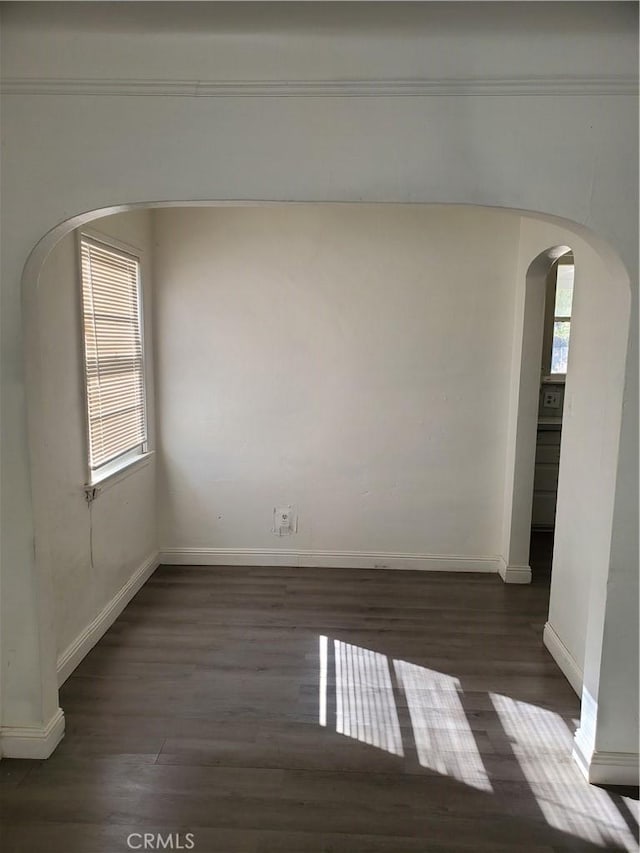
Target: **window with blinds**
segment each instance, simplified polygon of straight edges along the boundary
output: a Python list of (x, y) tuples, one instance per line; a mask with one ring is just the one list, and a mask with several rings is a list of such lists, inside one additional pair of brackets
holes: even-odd
[(121, 459), (144, 452), (147, 439), (141, 300), (140, 266), (139, 258), (84, 236), (80, 240), (81, 253), (82, 305), (88, 426), (89, 464), (92, 480)]

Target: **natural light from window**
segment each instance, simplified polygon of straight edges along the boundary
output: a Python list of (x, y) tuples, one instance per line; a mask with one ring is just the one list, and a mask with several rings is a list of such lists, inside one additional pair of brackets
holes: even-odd
[(461, 701), (459, 680), (445, 674), (401, 660), (394, 660), (394, 667), (398, 683), (406, 697), (419, 762), (421, 766), (451, 777), (481, 790), (493, 791)]
[(139, 257), (83, 234), (80, 245), (85, 380), (87, 412), (89, 481), (94, 483), (140, 457), (146, 449), (147, 433), (142, 318), (142, 295)]
[(559, 262), (557, 268), (552, 345), (551, 362), (551, 374), (564, 375), (567, 370), (573, 295), (575, 266), (571, 263), (565, 263)]
[[(626, 851), (638, 850), (633, 828), (637, 818), (626, 798), (612, 798), (606, 790), (587, 784), (572, 758), (573, 735), (572, 720), (534, 704), (497, 693), (465, 694), (463, 679), (320, 634), (318, 647), (319, 663), (318, 724), (348, 738), (382, 750), (411, 765), (412, 755), (426, 772), (437, 773), (492, 796), (501, 784), (520, 785), (527, 816), (533, 807), (550, 826), (596, 847)], [(483, 719), (478, 732), (472, 724), (477, 707), (483, 708)], [(483, 755), (475, 738), (484, 739)], [(335, 684), (335, 696), (330, 692)]]
[(490, 697), (505, 733), (509, 737), (511, 749), (546, 821), (551, 826), (597, 845), (628, 851), (637, 851), (638, 847), (634, 836), (606, 791), (588, 784), (576, 784), (577, 768), (571, 757), (573, 734), (566, 722), (560, 715), (535, 705), (492, 692)]
[(358, 646), (334, 640), (336, 700), (336, 732), (400, 756), (404, 754), (388, 660), (386, 656)]

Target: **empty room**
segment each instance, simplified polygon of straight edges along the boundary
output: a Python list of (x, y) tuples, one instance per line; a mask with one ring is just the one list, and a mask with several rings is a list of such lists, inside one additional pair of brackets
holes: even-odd
[(0, 821), (3, 852), (96, 853), (168, 849), (231, 853), (436, 853), (440, 851), (629, 851), (638, 850), (638, 23), (635, 3), (84, 3), (2, 3), (2, 557), (0, 627)]

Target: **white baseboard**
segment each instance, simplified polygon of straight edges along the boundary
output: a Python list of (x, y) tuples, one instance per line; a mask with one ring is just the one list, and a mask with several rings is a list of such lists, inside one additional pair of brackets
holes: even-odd
[(640, 754), (634, 753), (596, 752), (593, 755), (589, 766), (588, 781), (593, 784), (604, 784), (613, 785), (636, 786), (640, 785)]
[(574, 743), (573, 756), (583, 774), (589, 783), (599, 785), (639, 786), (640, 782), (640, 755), (636, 753), (623, 753), (594, 751), (589, 757), (582, 751), (580, 742), (577, 737)]
[(129, 580), (107, 604), (96, 617), (81, 633), (60, 655), (57, 660), (58, 685), (61, 686), (90, 650), (96, 644), (159, 565), (158, 553), (154, 553), (143, 562), (135, 571)]
[(498, 563), (498, 572), (500, 576), (505, 583), (522, 584), (527, 584), (531, 583), (531, 568), (527, 565), (507, 565), (501, 557)]
[(395, 569), (427, 571), (475, 572), (497, 573), (500, 560), (497, 556), (470, 556), (376, 553), (368, 552), (278, 549), (231, 548), (167, 548), (160, 552), (160, 563), (175, 565), (217, 565), (240, 566), (344, 568)]
[(549, 622), (546, 622), (543, 633), (543, 640), (544, 644), (558, 666), (569, 682), (572, 687), (579, 697), (582, 697), (583, 677), (583, 673), (578, 665)]
[(608, 752), (595, 749), (598, 709), (597, 704), (587, 689), (582, 691), (581, 723), (574, 736), (573, 757), (587, 781), (593, 784), (602, 784), (632, 786), (638, 786), (640, 774), (640, 757), (637, 752)]
[(5, 726), (0, 731), (0, 754), (6, 758), (35, 759), (45, 759), (49, 757), (64, 736), (65, 724), (62, 709), (58, 708), (48, 723), (41, 727), (19, 727)]

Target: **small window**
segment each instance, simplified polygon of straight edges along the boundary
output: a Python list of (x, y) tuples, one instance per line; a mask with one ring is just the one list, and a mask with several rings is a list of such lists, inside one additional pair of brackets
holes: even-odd
[(543, 365), (543, 372), (549, 376), (558, 377), (566, 377), (571, 327), (571, 320), (575, 269), (572, 254), (560, 258), (550, 278), (550, 286), (547, 292), (548, 305), (546, 313), (545, 346)]
[(88, 434), (88, 462), (91, 482), (96, 482), (128, 464), (146, 451), (147, 438), (140, 268), (139, 257), (84, 235), (80, 239), (81, 255), (82, 304)]

